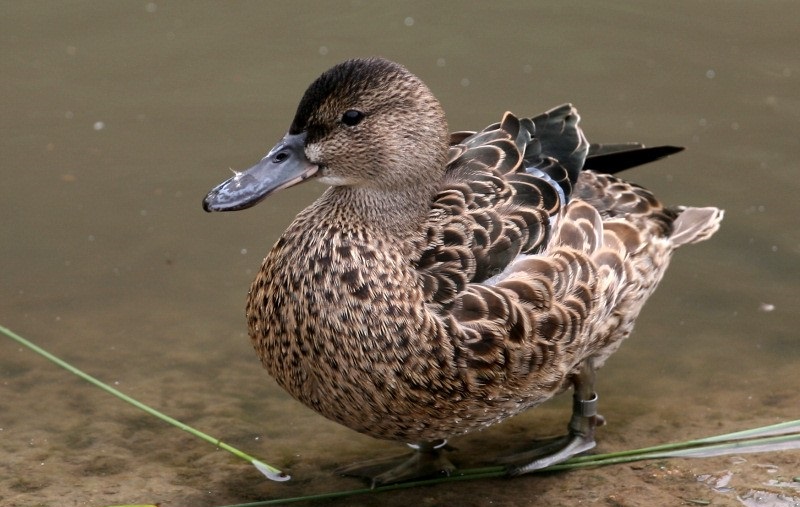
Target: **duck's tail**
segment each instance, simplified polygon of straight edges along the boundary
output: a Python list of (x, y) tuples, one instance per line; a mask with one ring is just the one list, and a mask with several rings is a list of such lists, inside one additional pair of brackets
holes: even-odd
[(720, 223), (724, 215), (724, 211), (714, 207), (705, 207), (701, 208), (689, 207), (678, 207), (679, 214), (673, 223), (673, 228), (670, 238), (675, 247), (699, 242), (708, 239), (719, 229)]

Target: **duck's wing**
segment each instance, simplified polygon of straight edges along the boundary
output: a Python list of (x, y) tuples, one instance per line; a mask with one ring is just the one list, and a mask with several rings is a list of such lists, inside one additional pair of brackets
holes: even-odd
[[(446, 181), (435, 200), (428, 221), (418, 270), (430, 308), (438, 314), (458, 350), (459, 366), (476, 385), (497, 387), (496, 395), (502, 397), (505, 386), (535, 382), (539, 388), (557, 390), (572, 369), (581, 359), (603, 352), (596, 360), (601, 363), (616, 343), (630, 333), (633, 320), (660, 279), (673, 247), (706, 238), (716, 229), (722, 214), (712, 208), (689, 213), (679, 208), (665, 208), (648, 190), (609, 174), (680, 151), (671, 147), (648, 149), (638, 145), (588, 145), (578, 126), (578, 114), (568, 104), (529, 120), (518, 120), (507, 113), (501, 122), (475, 134), (455, 134)], [(683, 225), (679, 218), (684, 213), (688, 217)]]
[[(535, 255), (543, 252), (552, 241), (553, 226), (560, 219), (564, 241), (599, 242), (603, 229), (578, 208), (571, 216), (559, 216), (574, 195), (578, 179), (585, 168), (608, 174), (656, 160), (682, 150), (678, 147), (666, 146), (647, 148), (637, 143), (589, 145), (579, 126), (580, 117), (573, 105), (565, 104), (535, 117), (519, 119), (508, 113), (498, 122), (479, 132), (457, 132), (451, 135), (450, 156), (445, 180), (432, 206), (416, 264), (428, 303), (449, 310), (457, 296), (471, 283), (494, 283), (520, 255)], [(610, 177), (589, 179), (577, 196), (587, 201), (604, 219), (616, 214), (630, 214), (634, 206), (644, 215), (659, 214), (664, 234), (668, 234), (675, 215), (661, 206), (647, 189)], [(574, 233), (580, 237), (567, 238)]]
[(570, 104), (565, 104), (532, 118), (518, 119), (510, 113), (506, 113), (501, 122), (490, 125), (479, 133), (464, 131), (451, 133), (451, 148), (448, 168), (451, 175), (458, 175), (460, 169), (471, 162), (481, 152), (476, 150), (499, 139), (509, 140), (513, 142), (520, 158), (487, 161), (503, 175), (520, 170), (520, 162), (525, 171), (541, 178), (543, 172), (546, 178), (557, 182), (563, 197), (569, 196), (587, 157), (592, 152), (578, 124), (580, 119), (576, 109)]
[(578, 126), (579, 117), (572, 105), (565, 105), (533, 118), (520, 120), (508, 112), (499, 123), (476, 133), (457, 133), (453, 135), (450, 160), (444, 182), (433, 203), (416, 265), (429, 303), (446, 310), (469, 283), (484, 282), (504, 271), (511, 262), (522, 254), (536, 254), (544, 249), (550, 236), (553, 220), (571, 194), (588, 152), (588, 144)]

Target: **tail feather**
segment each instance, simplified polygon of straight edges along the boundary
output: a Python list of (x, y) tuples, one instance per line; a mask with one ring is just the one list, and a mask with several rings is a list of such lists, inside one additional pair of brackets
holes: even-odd
[(669, 238), (676, 247), (688, 244), (696, 243), (710, 238), (718, 229), (725, 211), (712, 207), (697, 208), (691, 207), (679, 208), (680, 213), (673, 223), (673, 231)]

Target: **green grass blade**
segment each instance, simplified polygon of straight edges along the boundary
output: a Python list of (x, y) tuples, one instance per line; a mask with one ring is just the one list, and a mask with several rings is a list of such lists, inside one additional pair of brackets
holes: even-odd
[[(731, 454), (759, 452), (768, 452), (800, 448), (800, 432), (783, 435), (744, 439), (743, 435), (773, 435), (777, 432), (783, 433), (797, 429), (800, 424), (798, 420), (723, 435), (620, 452), (577, 457), (535, 472), (552, 472), (625, 463), (653, 459), (678, 458), (701, 458)], [(366, 488), (303, 496), (268, 500), (243, 504), (229, 505), (223, 507), (262, 507), (318, 500), (323, 500), (426, 486), (458, 481), (505, 477), (507, 472), (503, 466), (459, 470), (454, 476), (402, 483), (370, 489)], [(724, 437), (725, 443), (718, 443)]]
[(252, 464), (263, 474), (268, 478), (275, 481), (287, 481), (291, 477), (278, 469), (264, 463), (236, 448), (222, 441), (185, 424), (127, 395), (77, 368), (5, 327), (0, 326), (0, 331), (13, 340), (42, 356), (66, 370), (99, 388), (153, 416), (165, 422), (202, 439)]
[(707, 442), (715, 442), (774, 435), (793, 433), (800, 433), (800, 420), (793, 420), (772, 425), (715, 436), (705, 438), (700, 441)]
[(618, 457), (660, 453), (660, 456), (666, 457), (669, 452), (701, 446), (708, 444), (726, 442), (764, 436), (796, 433), (800, 433), (800, 419), (736, 432), (680, 442), (664, 444), (643, 448), (616, 452), (603, 455), (592, 455), (575, 457), (560, 465), (571, 463), (578, 463), (611, 457)]

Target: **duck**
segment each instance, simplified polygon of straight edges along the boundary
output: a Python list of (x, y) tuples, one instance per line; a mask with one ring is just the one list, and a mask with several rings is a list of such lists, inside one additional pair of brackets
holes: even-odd
[(594, 374), (631, 333), (638, 314), (659, 283), (676, 248), (708, 239), (718, 230), (724, 212), (716, 207), (665, 206), (649, 190), (619, 177), (618, 172), (674, 154), (683, 148), (669, 146), (645, 147), (638, 143), (590, 144), (583, 133), (576, 108), (568, 103), (527, 119), (509, 113), (481, 131), (450, 133), (442, 106), (422, 80), (398, 63), (376, 57), (343, 61), (321, 74), (303, 94), (287, 133), (257, 164), (214, 187), (202, 201), (206, 212), (248, 209), (277, 191), (314, 179), (328, 186), (319, 198), (297, 215), (266, 256), (247, 296), (246, 315), (251, 343), (266, 370), (288, 394), (325, 417), (363, 434), (410, 445), (412, 455), (345, 466), (342, 473), (368, 478), (374, 486), (455, 472), (447, 439), (488, 428), (573, 388), (573, 407), (564, 437), (527, 443), (525, 451), (497, 459), (514, 476), (547, 467), (596, 447), (595, 429), (605, 421), (599, 414)]

